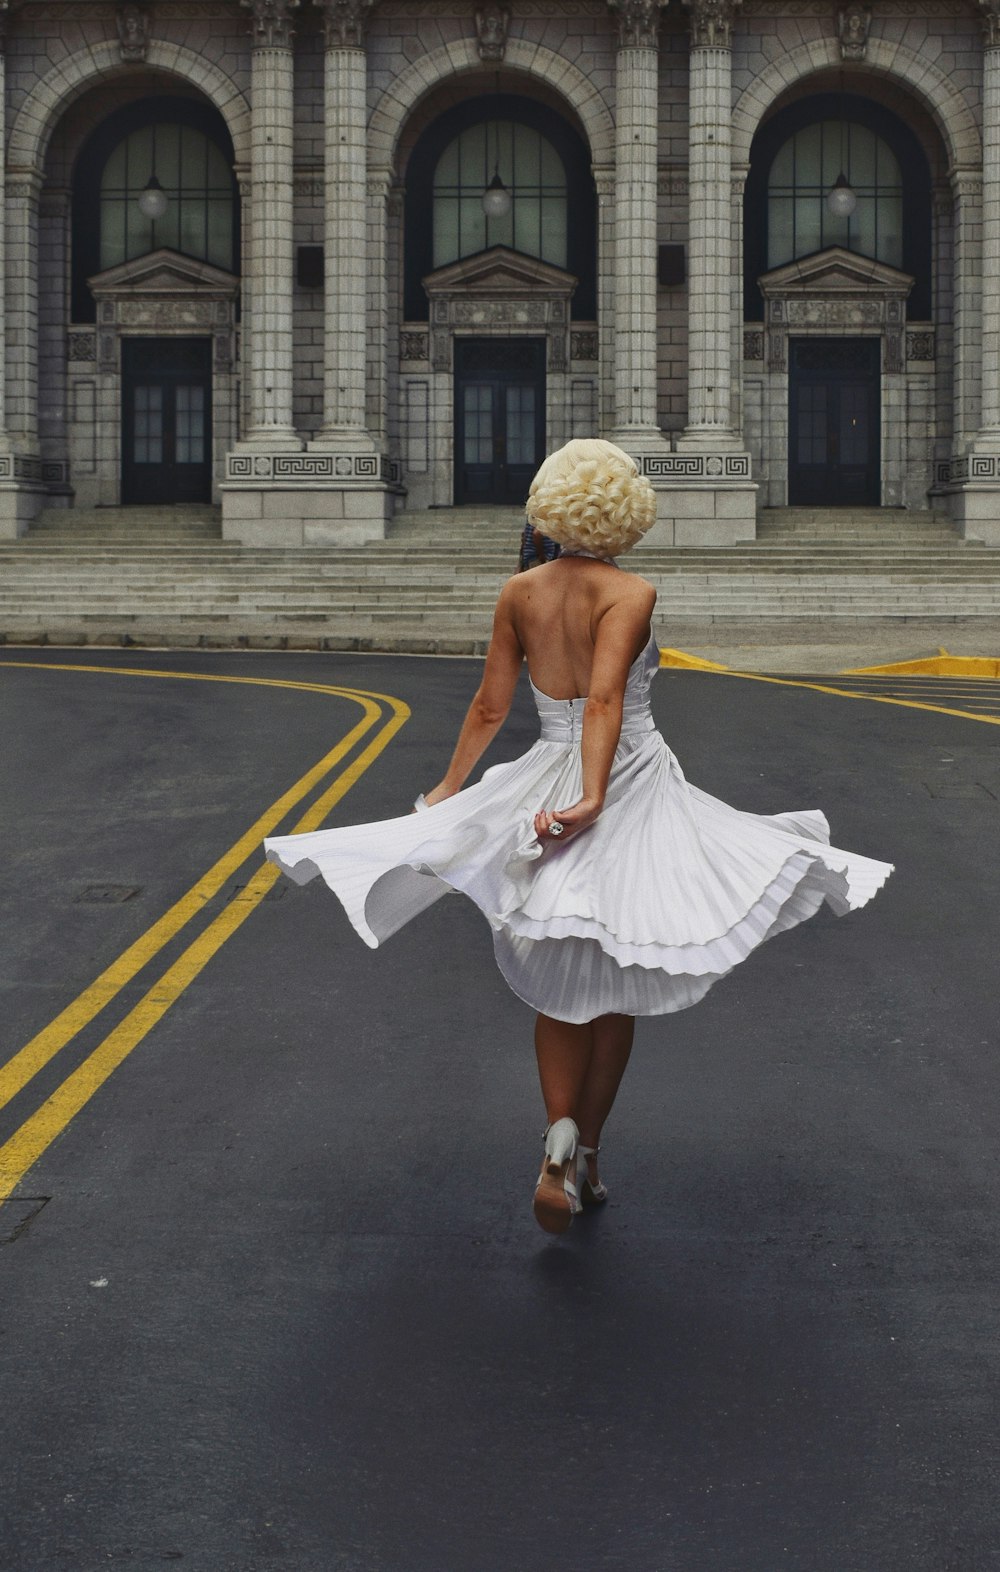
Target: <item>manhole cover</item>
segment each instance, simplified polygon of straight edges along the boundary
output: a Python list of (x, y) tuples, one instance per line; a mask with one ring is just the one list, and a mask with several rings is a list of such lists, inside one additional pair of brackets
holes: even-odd
[(141, 887), (112, 884), (95, 884), (85, 888), (75, 899), (78, 903), (93, 904), (120, 904), (141, 893)]

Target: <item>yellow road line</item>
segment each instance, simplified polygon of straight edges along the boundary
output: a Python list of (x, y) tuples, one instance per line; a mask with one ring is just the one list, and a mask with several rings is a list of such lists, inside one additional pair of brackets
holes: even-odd
[(922, 710), (976, 721), (980, 723), (1000, 725), (1000, 717), (980, 715), (965, 710), (927, 703), (922, 701), (904, 699), (799, 680), (776, 677), (727, 669), (722, 675), (739, 679), (799, 688), (843, 698), (859, 699), (866, 702), (886, 704)]
[[(277, 867), (266, 863), (255, 872), (238, 901), (229, 902), (114, 1029), (0, 1148), (0, 1204), (7, 1200), (25, 1174), (131, 1052), (165, 1014), (266, 895), (279, 875)], [(335, 805), (352, 788), (405, 723), (410, 711), (400, 700), (387, 700), (395, 710), (372, 741), (292, 827), (291, 834), (316, 829)]]
[(217, 893), (259, 847), (262, 841), (326, 777), (380, 719), (387, 704), (396, 718), (391, 735), (409, 718), (409, 707), (391, 696), (325, 685), (267, 679), (151, 671), (103, 666), (61, 665), (39, 662), (2, 662), (2, 666), (27, 666), (33, 669), (64, 670), (229, 682), (293, 688), (354, 700), (365, 711), (361, 720), (314, 766), (260, 816), (226, 853), (165, 913), (0, 1070), (0, 1109), (4, 1106), (146, 966)]

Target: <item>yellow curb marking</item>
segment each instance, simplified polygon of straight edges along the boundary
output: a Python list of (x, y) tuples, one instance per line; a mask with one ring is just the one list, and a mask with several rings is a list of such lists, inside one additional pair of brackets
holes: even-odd
[[(321, 684), (203, 674), (145, 671), (141, 669), (26, 662), (2, 662), (34, 669), (82, 671), (186, 680), (218, 681), (287, 688), (345, 698), (360, 704), (366, 714), (329, 753), (278, 799), (180, 900), (0, 1070), (0, 1108), (4, 1105), (130, 982), (209, 901), (295, 806), (318, 785), (382, 716), (386, 704), (392, 713), (371, 743), (302, 816), (291, 833), (315, 829), (388, 744), (409, 717), (409, 707), (391, 696)], [(273, 885), (279, 870), (265, 863), (254, 875), (238, 901), (229, 904), (90, 1057), (0, 1151), (0, 1201), (4, 1200), (36, 1157), (21, 1162), (22, 1139), (30, 1128), (36, 1130), (32, 1149), (41, 1152), (186, 987)], [(60, 1123), (38, 1120), (75, 1083), (76, 1101)], [(143, 1019), (145, 1023), (122, 1053), (109, 1045), (120, 1044), (125, 1026)], [(94, 1079), (94, 1064), (103, 1053), (108, 1062), (105, 1071)], [(42, 1146), (37, 1145), (41, 1128), (49, 1129)], [(80, 1086), (88, 1084), (91, 1088), (80, 1101)], [(11, 1176), (9, 1158), (18, 1170)]]
[[(720, 664), (704, 661), (680, 651), (661, 649), (661, 666), (674, 666), (699, 670), (707, 670), (735, 678), (800, 688), (835, 696), (922, 710), (968, 719), (987, 724), (1000, 725), (1000, 716), (986, 716), (964, 709), (948, 707), (927, 702), (831, 686), (820, 683), (740, 671)], [(872, 673), (886, 672), (890, 668), (869, 668)], [(855, 670), (844, 675), (866, 675), (864, 670)], [(678, 656), (676, 660), (666, 657)]]

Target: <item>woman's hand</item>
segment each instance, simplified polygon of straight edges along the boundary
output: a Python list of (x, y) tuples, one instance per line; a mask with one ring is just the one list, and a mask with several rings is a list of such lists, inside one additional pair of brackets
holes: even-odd
[[(576, 804), (564, 810), (542, 811), (535, 815), (534, 825), (537, 836), (543, 842), (563, 842), (589, 828), (599, 817), (603, 804), (595, 799), (581, 798)], [(562, 825), (562, 833), (552, 836), (551, 826), (556, 823)]]

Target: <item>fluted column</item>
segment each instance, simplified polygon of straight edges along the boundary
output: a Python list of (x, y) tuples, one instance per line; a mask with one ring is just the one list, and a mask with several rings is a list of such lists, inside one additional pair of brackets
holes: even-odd
[[(326, 40), (324, 80), (326, 214), (325, 255), (324, 419), (313, 447), (371, 451), (374, 445), (365, 420), (367, 271), (366, 62), (364, 31), (372, 0), (314, 0), (323, 13)], [(385, 224), (385, 194), (381, 190), (372, 194), (375, 209)]]
[(976, 445), (1000, 450), (1000, 0), (977, 0), (983, 15), (984, 48), (982, 113), (983, 124), (981, 308), (982, 312), (981, 429)]
[(657, 234), (658, 34), (660, 11), (667, 0), (607, 0), (620, 25), (616, 61), (616, 137), (614, 207), (614, 438), (625, 448), (663, 443), (657, 417), (656, 378), (657, 352), (656, 310)]
[(300, 0), (240, 0), (251, 15), (252, 53), (251, 75), (250, 248), (251, 293), (254, 304), (249, 322), (244, 318), (244, 336), (248, 336), (249, 404), (248, 441), (272, 448), (300, 448), (293, 421), (293, 109), (294, 99), (293, 16)]
[(731, 425), (732, 312), (731, 279), (733, 263), (731, 208), (731, 41), (733, 17), (743, 0), (682, 0), (691, 12), (689, 143), (689, 318), (688, 425), (677, 446), (732, 448), (736, 435)]

